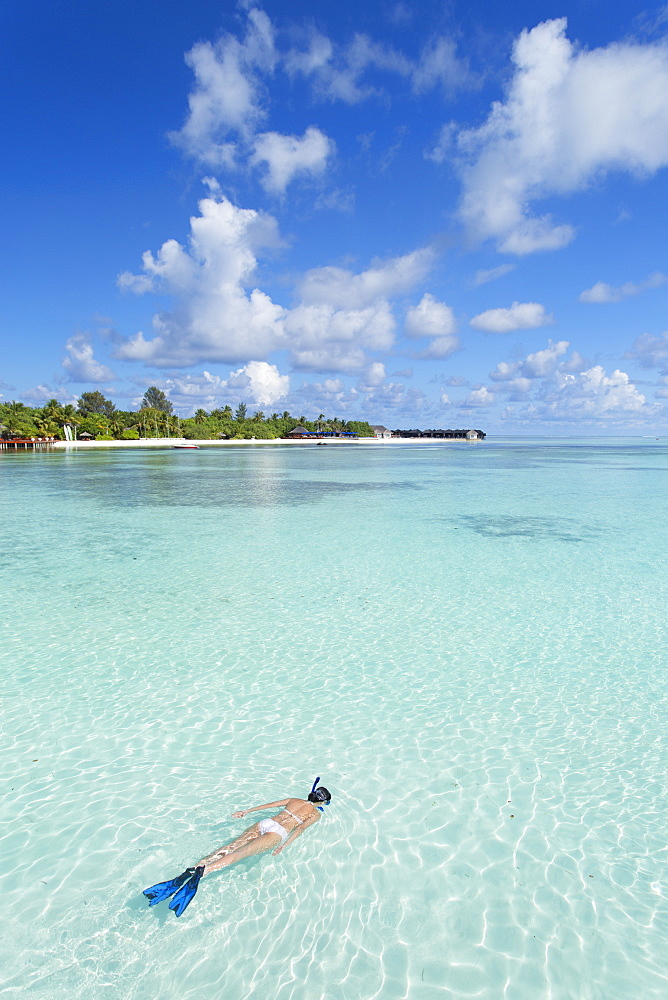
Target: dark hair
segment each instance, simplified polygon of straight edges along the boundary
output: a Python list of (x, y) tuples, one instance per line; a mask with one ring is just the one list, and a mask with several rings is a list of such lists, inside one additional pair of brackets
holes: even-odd
[(331, 794), (324, 786), (320, 786), (308, 795), (308, 801), (313, 803), (322, 802), (329, 802), (331, 799)]

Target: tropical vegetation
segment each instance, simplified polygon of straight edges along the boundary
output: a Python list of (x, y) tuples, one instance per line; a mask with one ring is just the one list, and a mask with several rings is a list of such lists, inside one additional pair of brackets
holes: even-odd
[(287, 411), (266, 416), (260, 409), (249, 415), (245, 403), (239, 403), (234, 411), (229, 405), (209, 411), (200, 408), (190, 418), (180, 418), (172, 413), (172, 404), (161, 390), (153, 386), (147, 389), (140, 409), (135, 411), (120, 410), (99, 391), (83, 392), (76, 405), (62, 404), (54, 397), (35, 409), (21, 402), (0, 402), (0, 434), (5, 436), (66, 438), (65, 426), (69, 426), (72, 437), (90, 435), (99, 440), (180, 437), (205, 440), (228, 439), (271, 439), (285, 437), (297, 424), (315, 432), (351, 431), (361, 436), (373, 436), (373, 428), (366, 422), (327, 418), (322, 412), (313, 420), (308, 420), (305, 415), (293, 416)]

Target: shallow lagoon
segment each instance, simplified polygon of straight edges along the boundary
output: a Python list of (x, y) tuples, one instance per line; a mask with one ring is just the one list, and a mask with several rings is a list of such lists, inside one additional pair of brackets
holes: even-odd
[[(668, 993), (666, 843), (666, 551), (668, 547), (668, 449), (662, 441), (592, 440), (217, 449), (1, 455), (4, 543), (2, 632), (5, 781), (0, 827), (5, 996), (51, 1000), (219, 1000), (429, 1000), (436, 997), (529, 1000), (657, 1000)], [(179, 871), (244, 827), (230, 812), (289, 793), (305, 794), (318, 773), (335, 796), (324, 820), (279, 858), (263, 857), (207, 879), (180, 921), (163, 904), (149, 910), (140, 890)]]

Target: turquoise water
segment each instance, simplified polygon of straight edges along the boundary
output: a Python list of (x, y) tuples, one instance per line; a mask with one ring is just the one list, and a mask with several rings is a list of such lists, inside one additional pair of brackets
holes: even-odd
[[(668, 449), (663, 442), (634, 440), (218, 448), (196, 452), (123, 450), (0, 456), (2, 522), (3, 792), (0, 820), (3, 982), (6, 999), (84, 1000), (386, 1000), (477, 997), (486, 1000), (662, 1000), (668, 994), (666, 840), (666, 552), (668, 548)], [(306, 795), (317, 773), (335, 797), (324, 819), (281, 855), (257, 858), (203, 880), (196, 899), (179, 921), (163, 904), (149, 909), (140, 890), (175, 874), (244, 828), (232, 811), (289, 794)]]

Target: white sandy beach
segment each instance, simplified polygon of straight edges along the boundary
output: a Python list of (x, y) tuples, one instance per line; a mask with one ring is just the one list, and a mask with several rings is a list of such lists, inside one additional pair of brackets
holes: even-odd
[(306, 439), (288, 439), (284, 438), (270, 439), (209, 440), (205, 439), (187, 440), (182, 438), (150, 438), (152, 439), (85, 441), (54, 441), (52, 447), (60, 449), (78, 449), (85, 450), (99, 448), (175, 447), (184, 445), (202, 447), (273, 445), (324, 445), (328, 446), (378, 444), (388, 445), (409, 442), (424, 444), (449, 443), (476, 443), (465, 439), (423, 438), (340, 438), (310, 440)]

